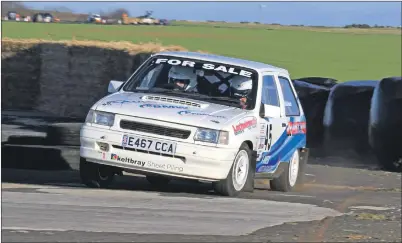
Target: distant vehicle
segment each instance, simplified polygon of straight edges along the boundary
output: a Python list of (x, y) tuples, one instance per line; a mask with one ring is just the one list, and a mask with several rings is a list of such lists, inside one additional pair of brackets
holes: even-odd
[(136, 25), (140, 24), (145, 25), (167, 25), (168, 23), (169, 22), (165, 19), (161, 20), (150, 17), (152, 13), (152, 11), (147, 11), (145, 15), (137, 17), (128, 17), (128, 15), (126, 13), (122, 14), (121, 24), (132, 24)]
[(168, 25), (169, 23), (170, 22), (166, 19), (160, 19), (159, 22), (160, 25)]
[(44, 22), (48, 23), (53, 22), (58, 22), (61, 20), (51, 15), (53, 14), (47, 13), (37, 13), (33, 16), (32, 21), (35, 22)]
[(140, 20), (139, 18), (135, 17), (127, 17), (129, 16), (125, 13), (123, 14), (122, 15), (121, 23), (126, 25), (130, 24), (134, 24), (135, 25), (139, 24)]
[(93, 23), (102, 23), (102, 19), (100, 15), (98, 14), (93, 14), (89, 16), (88, 17), (88, 22)]
[(13, 11), (9, 11), (7, 15), (8, 20), (17, 21), (21, 20), (20, 19), (20, 15), (17, 13)]

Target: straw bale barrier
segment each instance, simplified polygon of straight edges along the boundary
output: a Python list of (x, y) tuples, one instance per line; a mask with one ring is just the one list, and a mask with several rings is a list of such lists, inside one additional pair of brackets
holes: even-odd
[(135, 44), (128, 42), (65, 41), (32, 40), (34, 39), (24, 40), (2, 39), (2, 109), (22, 110), (36, 110), (58, 116), (83, 118), (89, 109), (95, 102), (106, 94), (109, 81), (113, 79), (126, 80), (132, 73), (142, 63), (153, 53), (167, 50), (176, 51), (185, 49), (179, 46), (164, 46), (155, 43)]

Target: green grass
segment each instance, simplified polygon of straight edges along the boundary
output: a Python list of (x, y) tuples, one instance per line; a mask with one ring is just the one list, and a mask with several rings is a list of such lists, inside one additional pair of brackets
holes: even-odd
[(134, 43), (145, 42), (157, 42), (167, 45), (179, 45), (193, 51), (200, 50), (218, 54), (258, 61), (286, 68), (290, 71), (292, 77), (311, 76), (321, 76), (332, 77), (342, 81), (350, 80), (379, 79), (386, 76), (401, 76), (401, 34), (381, 33), (369, 30), (356, 32), (350, 31), (340, 32), (328, 30), (321, 30), (317, 31), (309, 29), (297, 28), (292, 29), (280, 28), (275, 29), (265, 28), (231, 28), (207, 26), (106, 26), (79, 24), (47, 24), (2, 22), (3, 37), (30, 39), (70, 40), (74, 38), (78, 40), (113, 41), (130, 41)]

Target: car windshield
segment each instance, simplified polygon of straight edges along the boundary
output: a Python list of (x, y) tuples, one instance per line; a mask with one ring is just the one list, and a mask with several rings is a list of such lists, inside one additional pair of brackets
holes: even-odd
[(208, 62), (199, 60), (178, 58), (178, 57), (156, 56), (145, 63), (137, 73), (127, 81), (122, 90), (128, 92), (138, 92), (161, 93), (168, 95), (179, 96), (192, 99), (200, 100), (246, 109), (253, 109), (255, 105), (255, 99), (257, 91), (257, 80), (258, 74), (253, 70), (248, 68), (235, 66), (223, 63)]

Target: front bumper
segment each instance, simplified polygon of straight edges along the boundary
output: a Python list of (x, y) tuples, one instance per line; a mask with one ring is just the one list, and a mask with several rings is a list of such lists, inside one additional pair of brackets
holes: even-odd
[[(219, 148), (200, 145), (177, 141), (176, 152), (174, 156), (163, 155), (137, 151), (121, 147), (123, 135), (127, 133), (94, 127), (84, 125), (81, 130), (80, 140), (81, 144), (80, 149), (80, 156), (91, 162), (118, 167), (130, 171), (142, 172), (147, 173), (147, 172), (177, 177), (213, 181), (225, 179), (231, 167), (237, 152), (236, 149)], [(108, 143), (108, 151), (102, 151), (99, 143)], [(140, 135), (150, 139), (155, 137)], [(137, 135), (134, 132), (129, 134)]]

